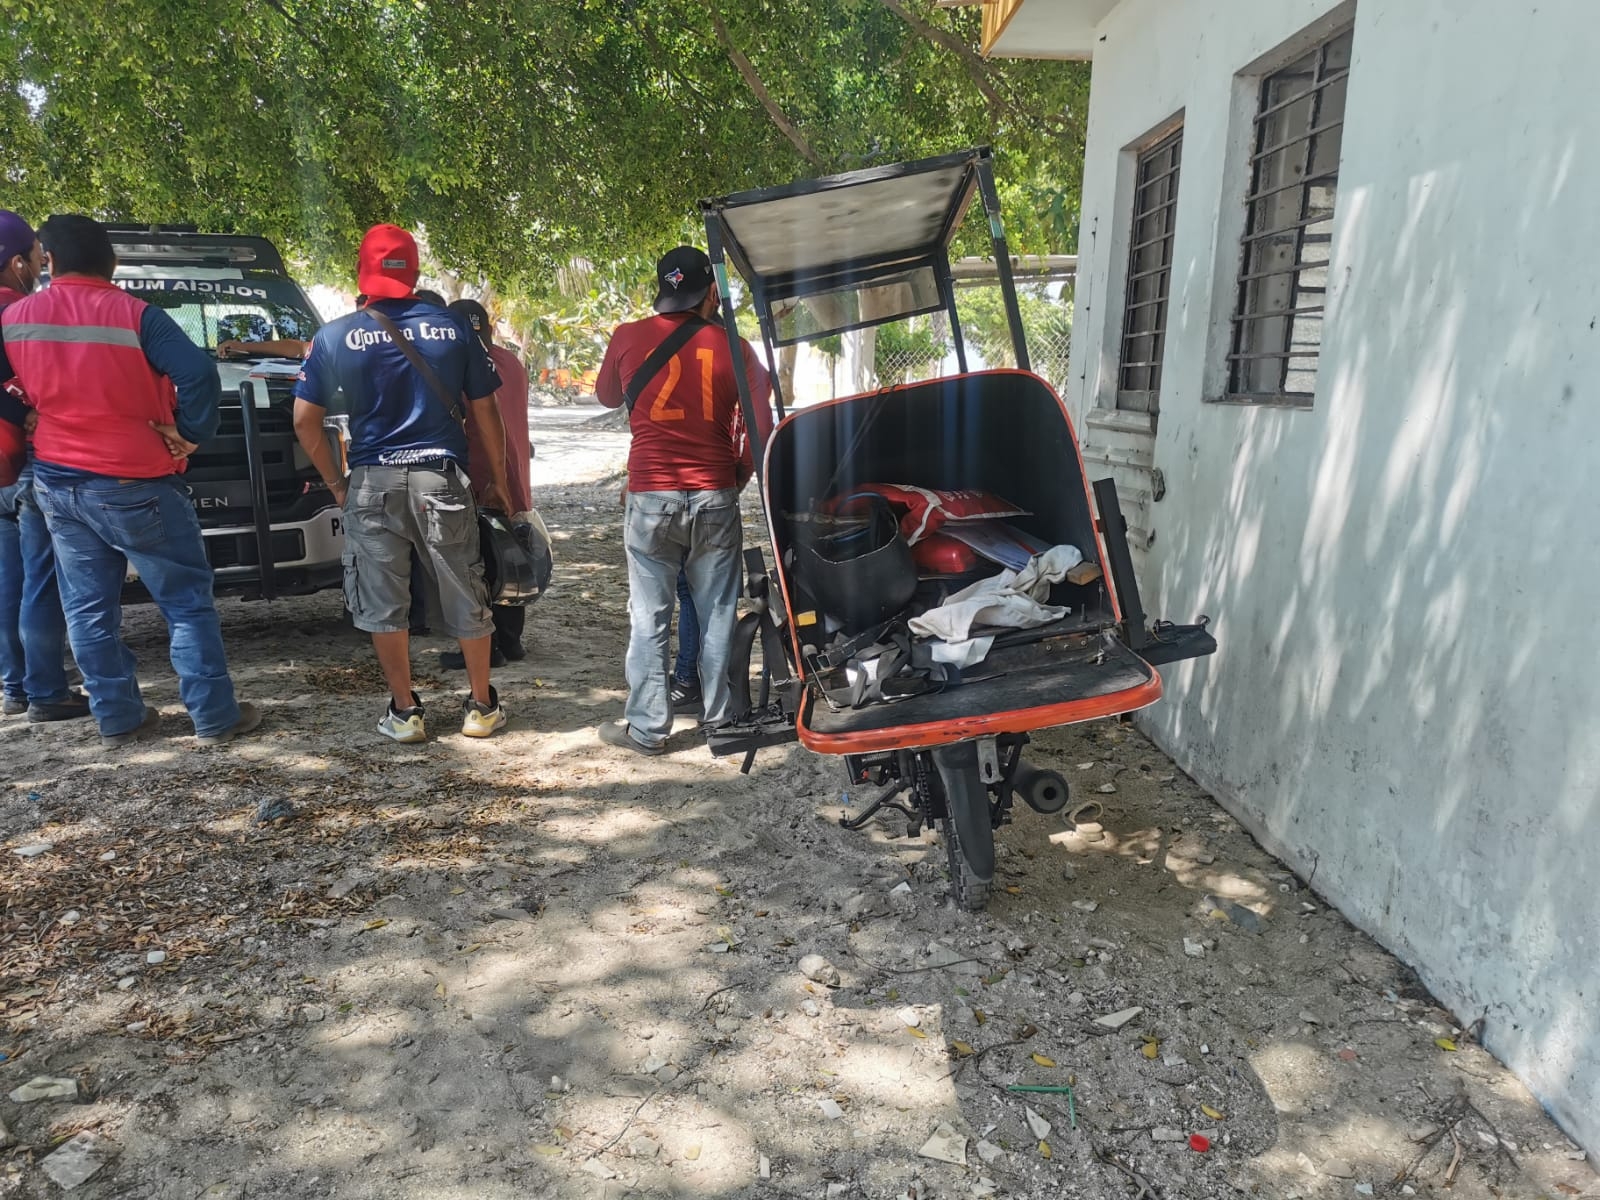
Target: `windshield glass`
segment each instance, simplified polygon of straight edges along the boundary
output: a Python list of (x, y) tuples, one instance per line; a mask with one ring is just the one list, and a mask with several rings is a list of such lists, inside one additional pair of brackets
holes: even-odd
[(310, 340), (320, 324), (296, 287), (281, 279), (250, 278), (221, 280), (183, 278), (117, 277), (118, 285), (166, 311), (195, 343), (213, 354), (219, 342), (232, 341), (251, 343)]

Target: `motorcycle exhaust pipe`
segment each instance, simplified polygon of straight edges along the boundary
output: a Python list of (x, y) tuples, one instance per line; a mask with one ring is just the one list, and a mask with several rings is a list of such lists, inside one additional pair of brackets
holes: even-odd
[(1066, 806), (1070, 796), (1068, 781), (1059, 773), (1053, 770), (1036, 768), (1024, 761), (1019, 761), (1013, 775), (1011, 783), (1014, 790), (1034, 811), (1044, 815), (1051, 815), (1061, 812)]

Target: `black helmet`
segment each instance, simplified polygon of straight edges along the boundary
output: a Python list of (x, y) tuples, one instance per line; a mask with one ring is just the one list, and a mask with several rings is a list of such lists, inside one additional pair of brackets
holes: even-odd
[(845, 496), (845, 506), (856, 506), (857, 513), (836, 518), (832, 524), (809, 522), (797, 527), (795, 542), (795, 570), (798, 581), (815, 599), (819, 609), (839, 621), (845, 634), (861, 633), (900, 614), (910, 603), (919, 583), (911, 549), (900, 532), (898, 521), (887, 501), (873, 492)]
[(493, 509), (480, 509), (478, 516), (480, 547), (491, 604), (500, 605), (525, 605), (538, 598), (543, 589), (538, 583), (536, 563), (525, 544), (518, 539), (505, 515)]

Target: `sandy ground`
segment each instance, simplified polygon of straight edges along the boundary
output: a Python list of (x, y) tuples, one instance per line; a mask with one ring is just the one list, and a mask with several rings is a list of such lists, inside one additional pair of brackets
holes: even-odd
[[(460, 681), (438, 668), (439, 638), (413, 648), (435, 741), (399, 748), (374, 733), (383, 691), (367, 645), (342, 627), (338, 597), (222, 606), (240, 691), (267, 707), (264, 733), (221, 752), (192, 747), (154, 611), (132, 610), (126, 620), (150, 699), (165, 713), (162, 741), (103, 753), (86, 727), (0, 722), (0, 1146), (0, 1197), (54, 1197), (45, 1156), (85, 1130), (107, 1162), (75, 1196), (162, 1198), (836, 1197), (1083, 1197), (1600, 1196), (1596, 1176), (1521, 1087), (1395, 962), (1274, 861), (1130, 725), (1107, 722), (1043, 734), (1034, 754), (1105, 810), (1079, 827), (1024, 811), (1000, 834), (1001, 889), (987, 915), (959, 915), (944, 901), (943, 854), (932, 834), (909, 840), (897, 815), (861, 834), (840, 830), (842, 769), (795, 747), (765, 754), (750, 777), (712, 760), (685, 725), (670, 756), (646, 761), (598, 745), (593, 725), (620, 712), (626, 601), (616, 494), (622, 435), (585, 426), (592, 408), (538, 410), (538, 502), (558, 540), (558, 587), (529, 614), (529, 660), (498, 673), (513, 725), (488, 744), (455, 732)], [(3, 1096), (39, 1075), (73, 1080), (78, 1096), (17, 1103)], [(948, 1163), (919, 1153), (939, 1126), (949, 1127)], [(798, 963), (815, 953), (838, 972), (808, 980)], [(257, 812), (286, 800), (295, 815), (262, 825)], [(1014, 1094), (1015, 1084), (1074, 1087), (1074, 1093)], [(1141, 1011), (1114, 1031), (1097, 1018), (1132, 1007)]]

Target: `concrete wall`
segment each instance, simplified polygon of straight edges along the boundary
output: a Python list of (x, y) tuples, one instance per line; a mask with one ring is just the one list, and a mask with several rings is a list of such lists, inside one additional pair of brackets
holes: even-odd
[[(1348, 915), (1402, 955), (1465, 1022), (1487, 1013), (1486, 1040), (1579, 1140), (1600, 1153), (1600, 622), (1600, 402), (1600, 107), (1593, 101), (1600, 26), (1593, 0), (1510, 6), (1496, 0), (1124, 0), (1102, 21), (1094, 66), (1071, 401), (1078, 411), (1111, 402), (1135, 145), (1179, 114), (1186, 125), (1164, 387), (1153, 452), (1168, 492), (1151, 510), (1155, 540), (1144, 563), (1147, 610), (1177, 619), (1212, 613), (1222, 649), (1214, 659), (1167, 669), (1168, 698), (1146, 720), (1158, 741)], [(1280, 66), (1303, 38), (1353, 14), (1356, 26), (1323, 350), (1315, 405), (1309, 412), (1205, 403), (1222, 389), (1255, 85), (1237, 73)]]

